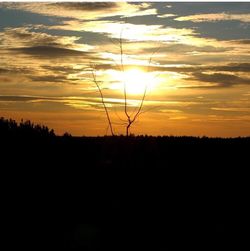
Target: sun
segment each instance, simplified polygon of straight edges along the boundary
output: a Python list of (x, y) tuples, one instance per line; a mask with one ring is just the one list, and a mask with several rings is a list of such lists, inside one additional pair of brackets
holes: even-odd
[(143, 95), (146, 89), (147, 91), (152, 90), (152, 89), (155, 84), (155, 80), (152, 75), (152, 74), (136, 68), (132, 68), (134, 69), (130, 69), (123, 71), (125, 72), (115, 71), (111, 71), (110, 73), (112, 80), (117, 81), (116, 83), (112, 85), (111, 89), (119, 89), (124, 92), (124, 87), (126, 87), (126, 93), (132, 95)]
[(146, 73), (138, 69), (131, 69), (126, 71), (121, 75), (123, 75), (127, 93), (131, 94), (135, 94), (135, 95), (139, 94), (143, 94), (145, 90), (148, 86), (148, 77)]

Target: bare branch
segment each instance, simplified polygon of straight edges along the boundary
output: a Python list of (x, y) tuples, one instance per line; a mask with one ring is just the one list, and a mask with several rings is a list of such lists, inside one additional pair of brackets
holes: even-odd
[(114, 110), (115, 112), (116, 117), (117, 116), (120, 121), (125, 122), (127, 121), (123, 119), (122, 119), (117, 112), (116, 107)]
[[(148, 83), (147, 85), (146, 83), (143, 95), (141, 99), (141, 100), (140, 104), (136, 113), (131, 121), (131, 124), (135, 122), (135, 121), (142, 112), (141, 111), (142, 108), (146, 97), (148, 87)], [(152, 60), (154, 54), (158, 51), (159, 51), (160, 47), (158, 47), (151, 55), (148, 61), (147, 70), (147, 74), (149, 71), (149, 70)]]
[[(119, 43), (120, 51), (120, 68), (122, 71), (123, 74), (125, 72), (124, 68), (124, 64), (123, 57), (124, 57), (123, 44), (122, 36), (123, 32), (123, 26), (120, 33)], [(130, 117), (128, 113), (127, 106), (127, 92), (126, 81), (123, 80), (123, 84), (124, 98), (124, 111), (126, 116), (129, 121), (130, 119)]]
[(100, 81), (97, 81), (96, 74), (95, 66), (92, 63), (91, 71), (93, 79), (93, 81), (97, 87), (101, 98), (101, 101), (103, 105), (105, 111), (109, 126), (112, 136), (114, 136), (114, 133), (111, 120), (105, 103), (103, 94), (99, 84)]
[[(130, 110), (128, 105), (128, 101), (127, 84), (125, 77), (125, 73), (124, 54), (124, 41), (123, 36), (124, 26), (123, 26), (120, 32), (120, 36), (118, 40), (118, 44), (120, 56), (120, 63), (117, 63), (116, 60), (111, 58), (115, 66), (122, 74), (123, 72), (123, 77), (121, 81), (123, 85), (124, 104), (124, 108), (125, 120), (121, 118), (118, 114), (115, 108), (115, 113), (118, 118), (122, 123), (112, 123), (109, 114), (104, 98), (102, 91), (103, 90), (100, 86), (100, 81), (97, 81), (96, 74), (96, 70), (95, 66), (92, 66), (91, 69), (93, 81), (97, 87), (98, 90), (101, 98), (101, 101), (103, 105), (111, 132), (112, 135), (114, 135), (112, 124), (123, 125), (125, 125), (126, 129), (126, 136), (129, 136), (129, 131), (131, 127), (136, 121), (142, 113), (147, 112), (142, 110), (147, 95), (148, 89), (148, 84), (150, 83), (145, 83), (145, 86), (144, 91), (138, 103), (134, 107), (134, 109)], [(159, 51), (160, 47), (160, 46), (154, 50), (151, 55), (148, 61), (147, 68), (147, 74), (150, 70), (150, 68), (154, 54)], [(115, 41), (111, 40), (112, 43), (115, 44)], [(126, 24), (127, 19), (127, 17), (125, 22)]]

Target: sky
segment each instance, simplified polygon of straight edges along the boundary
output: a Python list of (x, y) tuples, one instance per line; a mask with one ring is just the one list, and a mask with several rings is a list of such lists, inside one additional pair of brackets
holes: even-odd
[(98, 136), (111, 134), (98, 87), (101, 89), (115, 134), (125, 134), (126, 124), (124, 89), (126, 89), (127, 113), (132, 118), (138, 112), (145, 91), (145, 97), (140, 114), (132, 125), (130, 132), (137, 135), (181, 135), (225, 137), (250, 136), (250, 3), (222, 3), (124, 2), (19, 3), (0, 3), (0, 116), (17, 120), (26, 119), (54, 128), (57, 134), (62, 134), (67, 131), (73, 135)]

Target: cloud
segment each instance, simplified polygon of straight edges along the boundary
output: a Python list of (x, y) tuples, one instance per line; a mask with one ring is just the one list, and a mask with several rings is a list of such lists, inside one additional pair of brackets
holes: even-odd
[(239, 39), (237, 40), (231, 40), (231, 42), (233, 42), (237, 44), (246, 44), (246, 45), (250, 44), (250, 39)]
[(84, 20), (92, 20), (116, 16), (130, 17), (134, 16), (155, 15), (157, 14), (157, 10), (149, 7), (152, 6), (148, 3), (144, 3), (136, 4), (125, 2), (93, 2), (95, 3), (87, 2), (69, 2), (67, 3), (10, 3), (3, 5), (5, 8), (18, 9), (49, 16), (55, 16), (75, 19)]
[(66, 78), (65, 76), (51, 75), (47, 75), (45, 76), (30, 76), (30, 79), (35, 82), (63, 82), (67, 79)]
[(250, 14), (236, 14), (218, 13), (211, 13), (209, 14), (200, 14), (185, 16), (175, 18), (176, 21), (189, 21), (197, 23), (202, 22), (210, 22), (227, 21), (233, 21), (248, 22), (246, 23), (250, 22)]
[(14, 95), (0, 95), (0, 101), (13, 101), (18, 102), (18, 101), (22, 102), (34, 100), (39, 99), (37, 98), (41, 99), (40, 97), (30, 96)]
[(152, 25), (136, 24), (120, 22), (98, 20), (90, 22), (83, 22), (76, 20), (71, 20), (67, 21), (64, 21), (63, 25), (47, 27), (50, 29), (59, 29), (84, 31), (98, 33), (107, 34), (110, 38), (119, 39), (122, 35), (122, 39), (132, 41), (155, 41), (168, 42), (181, 41), (184, 39), (188, 39), (188, 36), (195, 35), (195, 33), (193, 29), (182, 28), (178, 29), (179, 28), (166, 27), (163, 25)]
[(79, 11), (79, 10), (84, 11), (89, 11), (106, 10), (110, 10), (114, 9), (118, 7), (118, 4), (114, 2), (85, 2), (87, 3), (79, 2), (67, 2), (63, 3), (54, 3), (50, 5), (55, 6), (59, 8), (63, 8), (65, 9)]
[[(160, 47), (159, 51), (168, 54), (168, 55), (173, 54), (179, 53), (180, 54), (189, 54), (195, 52), (195, 53), (199, 52), (204, 53), (218, 53), (230, 51), (233, 49), (229, 47), (218, 46), (220, 45), (216, 46), (206, 45), (205, 42), (203, 46), (201, 46), (191, 45), (179, 43), (168, 43), (166, 44), (162, 44)], [(144, 52), (152, 52), (152, 47), (150, 46), (149, 45), (147, 49), (147, 44), (143, 47)], [(155, 48), (155, 43), (154, 46), (153, 48)]]
[(250, 85), (250, 78), (246, 78), (237, 76), (236, 75), (220, 73), (207, 74), (207, 73), (196, 72), (191, 75), (193, 76), (187, 79), (188, 80), (194, 80), (200, 82), (211, 83), (214, 85), (206, 86), (199, 85), (201, 86), (190, 87), (193, 88), (204, 88), (213, 87), (211, 88), (217, 87), (215, 88), (222, 87), (231, 87), (237, 85)]
[(0, 70), (0, 74), (7, 75), (13, 75), (26, 74), (33, 73), (33, 72), (30, 68), (21, 66), (16, 67), (14, 66), (9, 66), (7, 67), (1, 67)]
[(9, 50), (13, 51), (18, 52), (34, 56), (43, 57), (41, 58), (65, 57), (85, 57), (90, 60), (93, 59), (101, 59), (99, 58), (94, 56), (94, 54), (90, 52), (77, 51), (77, 50), (70, 49), (57, 47), (49, 46), (30, 46), (32, 47), (27, 47), (13, 48)]
[(9, 69), (1, 68), (0, 69), (0, 73), (3, 74), (9, 73), (11, 71)]
[(245, 72), (250, 73), (250, 63), (232, 63), (227, 65), (211, 66), (205, 67), (206, 70), (218, 71), (222, 71), (237, 72)]
[(250, 108), (244, 107), (212, 107), (211, 110), (221, 111), (225, 112), (223, 111), (230, 112), (241, 112), (239, 113), (245, 112), (250, 113)]
[(6, 49), (11, 48), (30, 46), (58, 46), (71, 47), (76, 47), (75, 42), (81, 38), (74, 36), (56, 36), (52, 35), (42, 32), (35, 32), (32, 26), (28, 27), (8, 28), (5, 28), (3, 32), (0, 33), (0, 35), (2, 38), (2, 42), (1, 46)]
[(84, 59), (92, 60), (96, 60), (101, 59), (94, 54), (95, 53), (89, 52), (95, 47), (85, 44), (79, 44), (75, 43), (81, 38), (74, 36), (58, 36), (52, 35), (42, 32), (38, 32), (36, 27), (28, 26), (23, 27), (13, 28), (6, 28), (0, 34), (2, 38), (2, 54), (4, 51), (9, 52), (8, 57), (13, 56), (13, 52), (25, 54), (42, 58), (47, 58), (76, 57), (81, 57)]
[(81, 67), (80, 69), (76, 68), (72, 67), (74, 66), (68, 65), (43, 65), (41, 68), (49, 71), (54, 73), (63, 74), (68, 74), (79, 73), (79, 70), (81, 70)]
[(166, 18), (178, 16), (175, 14), (163, 14), (161, 15), (157, 15), (157, 17), (162, 18)]
[[(78, 109), (102, 110), (102, 103), (99, 97), (84, 97), (62, 96), (43, 96), (21, 95), (0, 95), (0, 102), (20, 102), (35, 103), (50, 102), (59, 103), (63, 103), (68, 106)], [(115, 104), (118, 105), (122, 106), (124, 105), (124, 101), (123, 99), (111, 98), (106, 98), (106, 104), (110, 105), (111, 106)], [(128, 101), (129, 103), (132, 101)]]
[[(232, 64), (208, 66), (204, 65), (183, 65), (171, 66), (164, 65), (166, 66), (154, 65), (149, 66), (127, 65), (125, 66), (125, 70), (126, 68), (130, 69), (135, 67), (139, 67), (144, 70), (154, 71), (161, 72), (173, 72), (182, 73), (203, 72), (212, 72), (210, 71), (217, 72), (242, 72), (249, 73), (250, 71), (250, 63), (230, 63)], [(95, 68), (105, 70), (112, 69), (118, 69), (118, 67), (111, 64), (97, 64)]]

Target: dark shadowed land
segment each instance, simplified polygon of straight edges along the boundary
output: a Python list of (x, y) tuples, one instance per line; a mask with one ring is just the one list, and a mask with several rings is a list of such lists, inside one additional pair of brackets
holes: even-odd
[(143, 250), (147, 248), (151, 250), (198, 249), (223, 250), (230, 247), (240, 249), (248, 238), (249, 208), (248, 204), (249, 196), (249, 154), (250, 138), (232, 138), (228, 139), (216, 138), (176, 137), (85, 137), (55, 136), (53, 131), (43, 126), (36, 126), (29, 122), (24, 122), (18, 125), (13, 121), (1, 119), (0, 124), (2, 175), (3, 192), (2, 203), (4, 210), (3, 217), (7, 223), (4, 230), (4, 237), (9, 247), (16, 246), (30, 248), (70, 248), (86, 250)]

